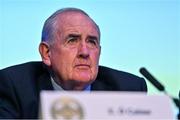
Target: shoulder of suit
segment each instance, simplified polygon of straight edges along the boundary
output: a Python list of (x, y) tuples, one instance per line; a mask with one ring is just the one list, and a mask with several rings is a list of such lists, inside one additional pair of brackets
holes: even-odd
[(17, 71), (22, 72), (29, 71), (30, 69), (30, 71), (34, 70), (37, 71), (42, 69), (43, 71), (43, 63), (39, 61), (31, 61), (33, 62), (28, 62), (24, 63), (11, 66), (4, 68), (0, 70), (2, 72), (19, 72)]
[(109, 78), (123, 79), (127, 80), (128, 79), (134, 79), (132, 80), (137, 79), (142, 79), (140, 77), (131, 73), (130, 73), (123, 71), (122, 71), (108, 67), (104, 66), (99, 66), (99, 70), (98, 77)]

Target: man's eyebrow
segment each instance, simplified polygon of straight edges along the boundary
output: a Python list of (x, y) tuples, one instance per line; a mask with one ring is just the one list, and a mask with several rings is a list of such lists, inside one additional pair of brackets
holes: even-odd
[(90, 35), (89, 37), (88, 35), (88, 38), (96, 40), (98, 42), (99, 42), (98, 37)]
[(76, 39), (81, 37), (81, 35), (76, 33), (70, 33), (72, 34), (68, 34), (65, 38), (65, 40), (67, 40), (71, 38), (75, 38)]
[(75, 33), (71, 33), (73, 34), (70, 34), (66, 37), (80, 37), (82, 35)]
[(97, 37), (95, 36), (90, 36), (92, 35), (88, 36), (89, 38), (93, 39), (97, 39)]

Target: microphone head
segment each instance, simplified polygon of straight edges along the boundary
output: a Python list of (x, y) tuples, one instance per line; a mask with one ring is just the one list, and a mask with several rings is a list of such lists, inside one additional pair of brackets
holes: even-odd
[(157, 89), (161, 91), (165, 91), (165, 89), (163, 85), (156, 79), (155, 78), (155, 77), (150, 74), (147, 70), (146, 68), (142, 67), (143, 68), (139, 68), (141, 69), (139, 70), (142, 75), (154, 85)]

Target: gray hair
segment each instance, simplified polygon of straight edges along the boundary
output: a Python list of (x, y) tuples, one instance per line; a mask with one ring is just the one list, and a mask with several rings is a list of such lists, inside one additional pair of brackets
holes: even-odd
[(87, 13), (80, 9), (76, 8), (63, 8), (58, 10), (54, 13), (45, 21), (42, 32), (41, 42), (45, 42), (50, 43), (52, 40), (53, 42), (54, 33), (56, 29), (55, 27), (57, 22), (57, 20), (56, 20), (58, 15), (59, 15), (66, 12), (78, 12), (83, 14), (89, 18), (95, 25), (97, 29), (99, 36), (100, 39), (100, 31), (99, 27), (95, 22)]

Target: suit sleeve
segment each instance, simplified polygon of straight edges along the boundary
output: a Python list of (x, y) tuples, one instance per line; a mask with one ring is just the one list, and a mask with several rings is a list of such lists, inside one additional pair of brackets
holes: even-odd
[(10, 72), (8, 73), (7, 71), (1, 70), (0, 71), (0, 119), (9, 118), (9, 119), (12, 118), (19, 118), (19, 113), (18, 100), (17, 100), (15, 88), (13, 86), (12, 77)]

